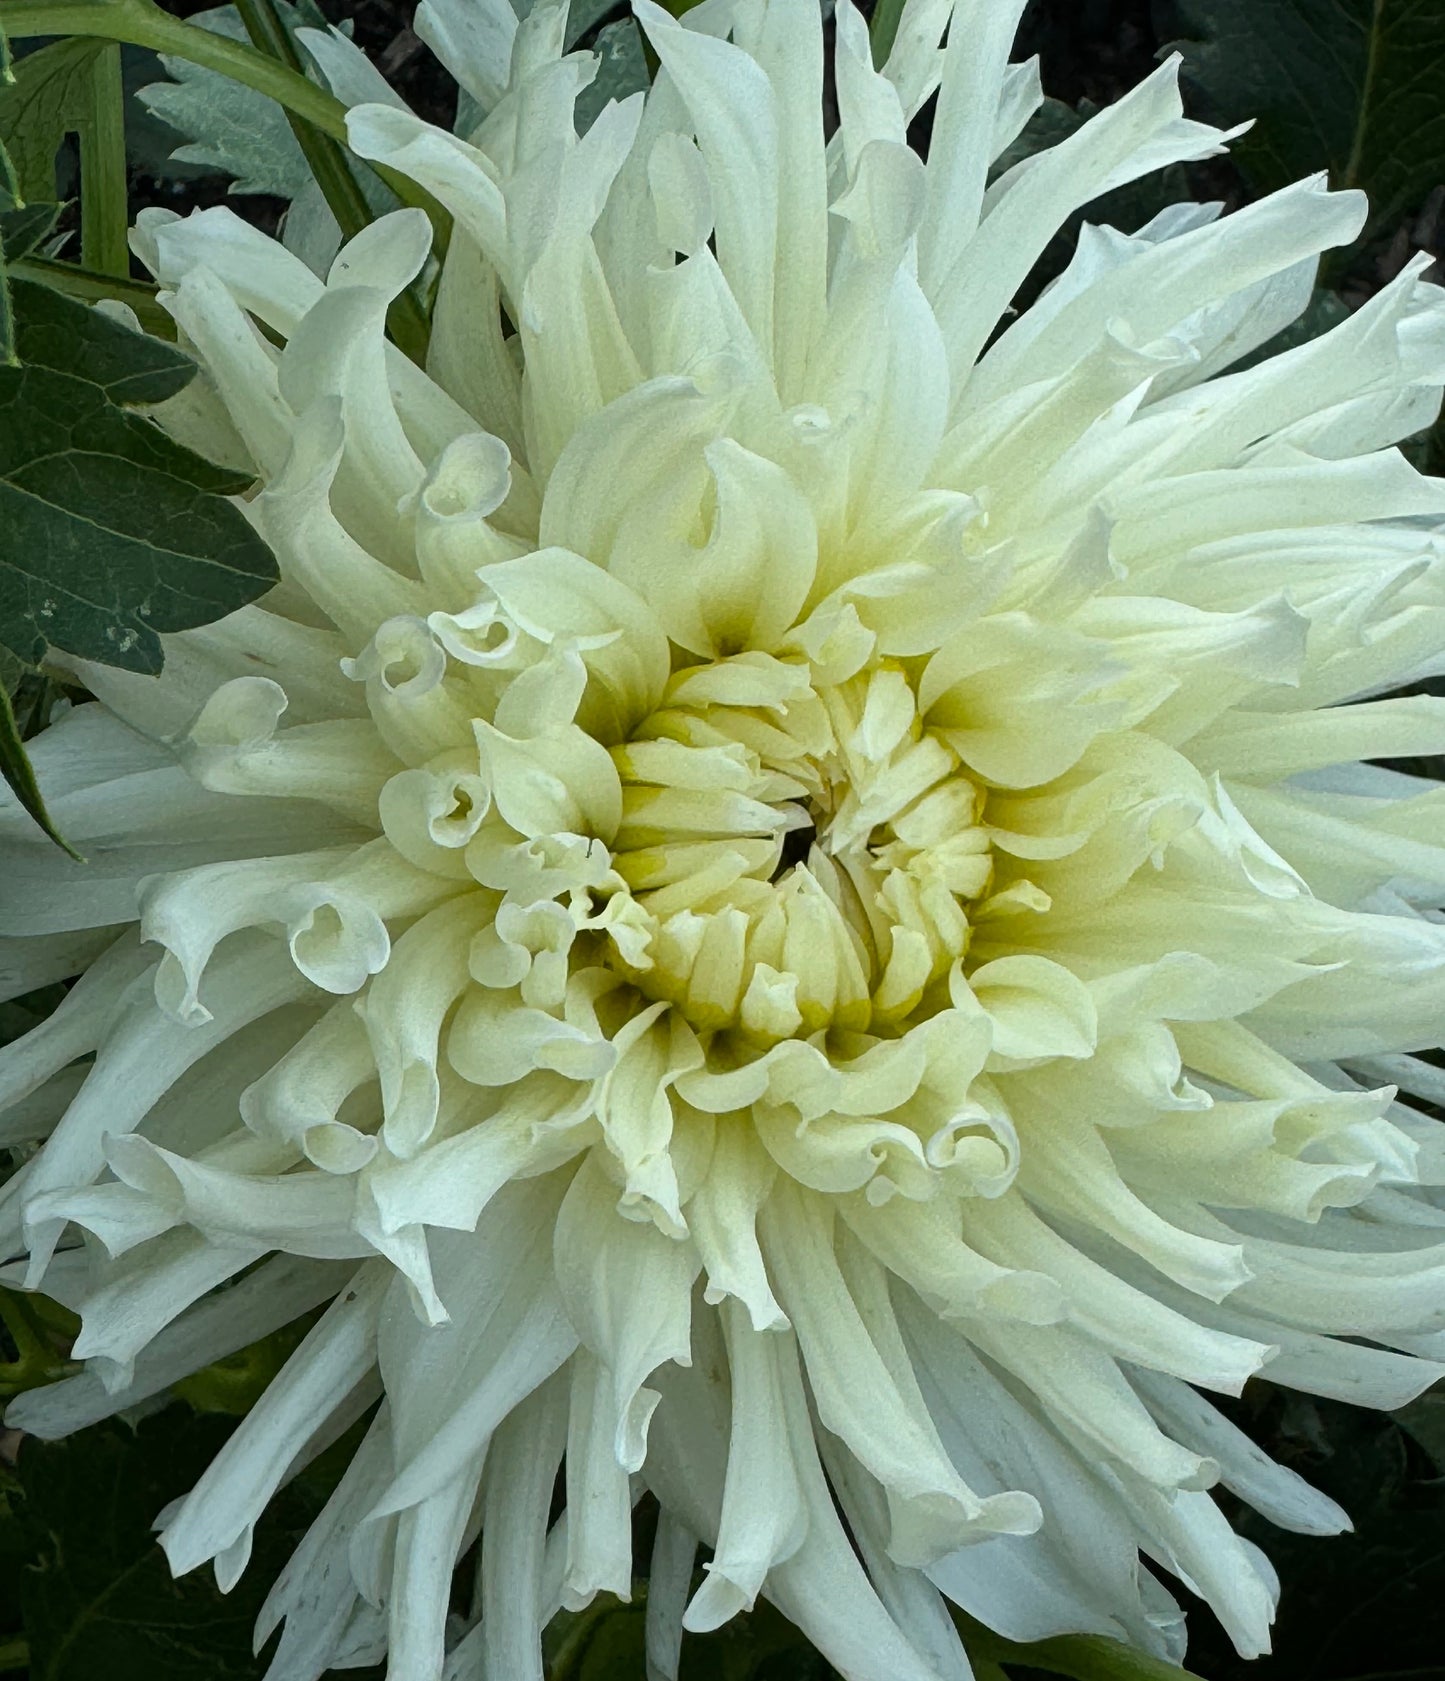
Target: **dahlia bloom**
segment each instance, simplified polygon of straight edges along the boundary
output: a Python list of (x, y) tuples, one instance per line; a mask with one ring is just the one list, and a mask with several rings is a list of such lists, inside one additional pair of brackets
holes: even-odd
[[(633, 1587), (632, 1506), (649, 1490), (661, 1508), (647, 1612), (655, 1673), (674, 1674), (680, 1629), (711, 1630), (765, 1594), (853, 1681), (967, 1681), (948, 1600), (1014, 1639), (1093, 1630), (1177, 1659), (1185, 1634), (1165, 1574), (1211, 1603), (1243, 1653), (1266, 1649), (1277, 1580), (1210, 1497), (1222, 1485), (1286, 1528), (1326, 1534), (1346, 1515), (1264, 1454), (1199, 1392), (1238, 1393), (1250, 1376), (1371, 1405), (1397, 1407), (1445, 1370), (1442, 1128), (1407, 1099), (1445, 1100), (1445, 1073), (1421, 1058), (1445, 1020), (1445, 788), (1359, 761), (1445, 751), (1445, 701), (1374, 696), (1445, 669), (1445, 490), (1388, 447), (1434, 417), (1445, 380), (1445, 303), (1413, 266), (1331, 334), (1230, 373), (1304, 307), (1318, 255), (1359, 232), (1361, 197), (1310, 179), (1231, 215), (1186, 203), (1131, 234), (1086, 225), (1068, 271), (1021, 315), (1009, 304), (1061, 220), (1106, 190), (1228, 139), (1182, 116), (1173, 61), (1055, 148), (989, 174), (1040, 100), (1035, 66), (1007, 60), (1021, 0), (913, 0), (882, 72), (851, 0), (836, 5), (837, 132), (824, 134), (822, 25), (816, 0), (709, 0), (682, 21), (635, 0), (661, 68), (654, 87), (573, 128), (593, 56), (563, 51), (566, 3), (430, 5), (422, 23), (486, 117), (465, 141), (384, 100), (351, 110), (353, 146), (425, 186), (454, 216), (425, 373), (386, 343), (386, 308), (430, 261), (427, 218), (401, 210), (346, 245), (325, 280), (226, 211), (142, 215), (135, 242), (205, 376), (158, 418), (259, 477), (246, 511), (277, 552), (284, 580), (260, 605), (171, 639), (160, 680), (78, 666), (93, 695), (42, 737), (34, 754), (55, 820), (90, 856), (80, 868), (5, 813), (9, 989), (81, 975), (54, 1016), (0, 1055), (0, 1142), (37, 1145), (0, 1193), (7, 1275), (78, 1310), (80, 1373), (15, 1403), (11, 1423), (53, 1437), (127, 1407), (305, 1314), (310, 1330), (194, 1490), (160, 1516), (170, 1565), (234, 1582), (277, 1485), (369, 1413), (351, 1465), (271, 1594), (257, 1638), (283, 1627), (269, 1681), (389, 1658), (392, 1681), (518, 1681), (540, 1676), (539, 1631), (556, 1610)], [(482, 1535), (472, 1600), (449, 1620), (454, 1562)], [(937, 90), (927, 164), (904, 136)]]

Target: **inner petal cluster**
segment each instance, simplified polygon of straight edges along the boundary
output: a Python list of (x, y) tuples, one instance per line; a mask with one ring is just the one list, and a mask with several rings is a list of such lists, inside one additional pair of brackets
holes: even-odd
[(733, 1029), (761, 1044), (836, 1027), (856, 1031), (884, 1030), (913, 1016), (968, 948), (968, 904), (987, 892), (992, 872), (987, 835), (979, 825), (982, 796), (945, 740), (923, 725), (910, 676), (899, 662), (872, 660), (844, 679), (822, 683), (808, 663), (755, 654), (685, 668), (672, 677), (661, 705), (613, 756), (622, 779), (623, 817), (616, 836), (613, 867), (624, 884), (611, 927), (631, 937), (614, 937), (609, 957), (648, 998), (667, 1000), (700, 1030)]

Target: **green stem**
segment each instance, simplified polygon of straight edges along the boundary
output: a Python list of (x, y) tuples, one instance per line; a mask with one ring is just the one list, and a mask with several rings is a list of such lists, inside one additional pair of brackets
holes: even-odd
[[(39, 36), (95, 36), (179, 57), (214, 71), (275, 100), (282, 108), (344, 145), (347, 141), (345, 105), (298, 71), (251, 46), (174, 18), (150, 0), (7, 0), (1, 20), (5, 34), (15, 39)], [(411, 181), (387, 168), (375, 170), (404, 204), (423, 208), (433, 221), (438, 255), (445, 250), (451, 222), (445, 211)]]
[[(372, 221), (372, 212), (347, 159), (346, 151), (332, 138), (289, 110), (287, 119), (309, 167), (345, 239), (350, 240)], [(290, 35), (271, 0), (236, 0), (237, 8), (255, 48), (301, 74), (302, 64)], [(387, 315), (393, 341), (419, 365), (424, 365), (429, 332), (428, 318), (414, 291), (409, 287), (393, 303)]]
[(346, 141), (345, 106), (302, 75), (249, 46), (175, 18), (147, 0), (21, 0), (6, 5), (3, 20), (5, 32), (14, 39), (36, 36), (95, 36), (177, 56), (216, 71), (271, 98), (342, 143)]
[(15, 1638), (0, 1644), (0, 1672), (14, 1672), (29, 1668), (30, 1653), (27, 1641), (22, 1638)]
[[(340, 152), (337, 140), (297, 113), (288, 109), (288, 120), (312, 173), (323, 192), (345, 238), (354, 237), (371, 220), (369, 209), (356, 181)], [(270, 0), (236, 0), (237, 10), (257, 51), (265, 54), (300, 75), (303, 69), (290, 36)]]
[(124, 108), (120, 45), (114, 44), (99, 51), (92, 67), (92, 119), (80, 131), (81, 217), (81, 249), (83, 265), (93, 270), (122, 277), (129, 275), (128, 218)]

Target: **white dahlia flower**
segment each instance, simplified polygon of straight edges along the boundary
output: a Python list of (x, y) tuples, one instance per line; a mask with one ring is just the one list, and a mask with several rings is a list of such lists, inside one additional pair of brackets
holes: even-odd
[[(633, 1587), (632, 1506), (649, 1491), (661, 1507), (648, 1610), (655, 1673), (672, 1673), (681, 1629), (710, 1630), (766, 1594), (851, 1681), (965, 1681), (949, 1600), (1013, 1639), (1092, 1630), (1177, 1658), (1185, 1637), (1165, 1573), (1211, 1603), (1243, 1653), (1266, 1648), (1277, 1579), (1210, 1497), (1222, 1485), (1288, 1529), (1334, 1532), (1346, 1515), (1260, 1451), (1198, 1391), (1236, 1394), (1251, 1376), (1379, 1407), (1399, 1406), (1445, 1369), (1445, 1214), (1418, 1188), (1445, 1181), (1441, 1127), (1395, 1094), (1445, 1100), (1445, 1072), (1421, 1059), (1445, 1021), (1445, 788), (1360, 761), (1445, 751), (1445, 700), (1372, 697), (1445, 669), (1445, 490), (1388, 447), (1435, 415), (1445, 377), (1445, 303), (1413, 266), (1328, 336), (1228, 373), (1302, 310), (1319, 253), (1359, 232), (1363, 201), (1311, 179), (1232, 214), (1187, 203), (1131, 234), (1086, 225), (1068, 271), (1021, 315), (1009, 304), (1060, 222), (1107, 190), (1228, 138), (1182, 116), (1174, 61), (1055, 148), (989, 174), (1040, 99), (1035, 66), (1007, 61), (1021, 0), (914, 0), (881, 73), (851, 0), (836, 5), (837, 132), (825, 134), (816, 0), (708, 0), (682, 22), (635, 0), (661, 68), (654, 86), (573, 129), (594, 57), (564, 51), (564, 0), (515, 21), (505, 0), (435, 11), (430, 33), (488, 115), (465, 142), (386, 102), (352, 110), (352, 144), (427, 188), (455, 217), (425, 374), (385, 341), (387, 306), (429, 261), (425, 215), (387, 215), (344, 248), (325, 281), (225, 210), (143, 216), (136, 241), (206, 379), (161, 418), (258, 472), (248, 510), (284, 575), (263, 604), (170, 640), (159, 681), (81, 666), (92, 693), (36, 746), (51, 812), (90, 857), (81, 868), (6, 813), (7, 973), (12, 991), (80, 973), (55, 1015), (0, 1055), (0, 1141), (38, 1144), (0, 1193), (8, 1274), (78, 1310), (81, 1372), (12, 1406), (11, 1423), (53, 1437), (127, 1407), (307, 1313), (311, 1329), (196, 1487), (160, 1518), (169, 1563), (235, 1581), (275, 1488), (368, 1412), (365, 1440), (266, 1604), (258, 1637), (284, 1625), (270, 1681), (389, 1657), (391, 1681), (527, 1681), (553, 1612)], [(448, 1620), (454, 1564), (482, 1535), (473, 1598)], [(937, 89), (927, 164), (904, 136)]]

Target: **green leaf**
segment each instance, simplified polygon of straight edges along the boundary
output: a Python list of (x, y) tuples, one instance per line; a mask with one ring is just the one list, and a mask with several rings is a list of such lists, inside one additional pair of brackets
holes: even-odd
[[(623, 0), (574, 0), (568, 11), (566, 31), (566, 46), (569, 51), (575, 48), (589, 32), (610, 15), (621, 10)], [(517, 9), (524, 15), (530, 10), (530, 5), (524, 4)]]
[(81, 266), (32, 254), (11, 264), (12, 277), (33, 280), (64, 295), (88, 302), (117, 301), (125, 303), (135, 314), (148, 337), (176, 338), (174, 321), (156, 302), (157, 287), (152, 283), (97, 274)]
[(97, 65), (113, 49), (104, 41), (72, 36), (30, 53), (14, 63), (14, 86), (0, 89), (0, 140), (9, 150), (23, 200), (57, 200), (56, 155), (67, 134), (80, 132), (92, 122)]
[(1445, 1475), (1445, 1387), (1440, 1387), (1422, 1396), (1395, 1414), (1397, 1420), (1423, 1448), (1441, 1473)]
[(1198, 1681), (1192, 1673), (1112, 1639), (1091, 1635), (1064, 1636), (1025, 1644), (1007, 1640), (957, 1609), (953, 1612), (971, 1659), (977, 1658), (994, 1665), (1019, 1666), (1080, 1681)]
[(229, 1434), (229, 1422), (172, 1407), (132, 1429), (115, 1420), (54, 1444), (26, 1438), (20, 1449), (14, 1500), (22, 1565), (9, 1577), (20, 1603), (31, 1659), (30, 1681), (253, 1681), (266, 1666), (251, 1655), (252, 1628), (263, 1597), (320, 1500), (305, 1477), (283, 1491), (258, 1529), (252, 1563), (230, 1594), (222, 1596), (208, 1570), (173, 1580), (151, 1528), (159, 1509), (192, 1486)]
[(598, 75), (577, 99), (574, 115), (578, 133), (585, 132), (608, 102), (615, 100), (620, 101), (648, 86), (648, 73), (641, 34), (634, 20), (629, 18), (606, 26), (598, 32), (594, 48), (600, 59)]
[(17, 320), (16, 345), (21, 362), (71, 375), (99, 387), (112, 402), (123, 404), (150, 404), (164, 401), (185, 387), (197, 371), (195, 361), (174, 346), (138, 333), (112, 317), (29, 280), (15, 278), (12, 285)]
[(894, 44), (903, 10), (904, 0), (876, 0), (870, 20), (871, 53), (875, 67), (881, 69), (886, 63)]
[(0, 227), (0, 365), (15, 366), (17, 359), (15, 349), (15, 328), (10, 283), (5, 260), (6, 255), (4, 229)]
[(1354, 1532), (1326, 1537), (1281, 1532), (1242, 1503), (1218, 1495), (1236, 1531), (1263, 1548), (1280, 1574), (1282, 1591), (1269, 1660), (1240, 1660), (1217, 1625), (1191, 1614), (1191, 1667), (1214, 1681), (1443, 1681), (1438, 1586), (1445, 1566), (1445, 1508), (1439, 1471), (1397, 1417), (1252, 1383), (1240, 1403), (1225, 1403), (1266, 1451), (1344, 1507)]
[(1056, 98), (1046, 97), (1015, 140), (995, 160), (991, 173), (995, 179), (1026, 158), (1060, 144), (1094, 114), (1096, 107), (1086, 101), (1078, 109)]
[(1079, 1681), (1198, 1681), (1194, 1673), (1135, 1650), (1118, 1641), (1098, 1636), (1069, 1636), (1013, 1647), (1007, 1657), (1008, 1661)]
[(1253, 116), (1256, 128), (1233, 144), (1231, 153), (1255, 190), (1268, 191), (1324, 167), (1336, 186), (1362, 186), (1370, 196), (1373, 222), (1388, 222), (1419, 204), (1445, 177), (1445, 7), (1436, 0), (1176, 0), (1186, 71), (1212, 120), (1228, 124)]
[(80, 855), (60, 834), (49, 815), (21, 737), (7, 685), (0, 687), (0, 772), (23, 808), (48, 837), (78, 861), (84, 862)]
[(129, 270), (123, 98), (119, 46), (103, 40), (71, 37), (26, 55), (14, 68), (14, 86), (0, 91), (0, 140), (11, 148), (21, 198), (43, 202), (57, 199), (56, 155), (67, 134), (76, 134), (80, 147), (82, 256), (90, 267), (124, 276)]
[(258, 597), (277, 577), (274, 558), (238, 510), (215, 493), (239, 488), (236, 477), (177, 446), (148, 421), (114, 407), (99, 386), (53, 368), (0, 368), (0, 640), (22, 658), (38, 664), (50, 644), (82, 657), (141, 672), (159, 672), (163, 655), (158, 633), (209, 623)]
[(11, 265), (28, 255), (47, 238), (53, 228), (62, 208), (59, 203), (28, 203), (23, 207), (0, 212), (0, 239), (3, 243), (4, 260)]
[[(147, 109), (186, 138), (173, 155), (179, 161), (198, 165), (233, 176), (231, 192), (272, 194), (293, 200), (311, 180), (310, 170), (283, 111), (274, 100), (218, 72), (166, 53), (160, 58), (172, 80), (140, 88), (137, 95)], [(186, 21), (229, 39), (249, 44), (249, 35), (233, 5), (193, 15)]]
[[(0, 141), (0, 211), (8, 212), (15, 207), (20, 197), (19, 181), (13, 163), (4, 144)], [(0, 48), (4, 45), (4, 32), (0, 29)], [(0, 86), (0, 97), (3, 97), (3, 86)]]
[(1232, 365), (1232, 372), (1239, 372), (1321, 336), (1346, 320), (1351, 312), (1349, 306), (1338, 293), (1326, 287), (1318, 286), (1313, 291), (1304, 311), (1279, 333)]
[(1198, 1681), (1192, 1673), (1109, 1638), (1090, 1635), (1063, 1636), (1030, 1643), (1013, 1642), (1001, 1636), (956, 1608), (952, 1612), (972, 1661), (995, 1666), (1020, 1666), (1052, 1675), (1069, 1677), (1076, 1681)]

